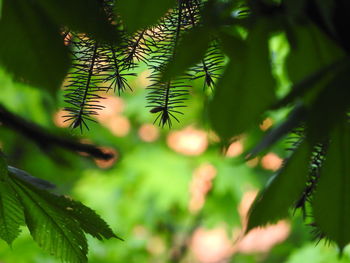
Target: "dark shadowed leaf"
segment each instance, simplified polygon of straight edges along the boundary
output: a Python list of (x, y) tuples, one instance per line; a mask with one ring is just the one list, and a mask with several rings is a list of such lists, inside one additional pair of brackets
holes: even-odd
[(337, 127), (333, 131), (327, 156), (324, 165), (321, 169), (320, 177), (312, 205), (316, 226), (320, 228), (321, 232), (325, 234), (326, 237), (336, 242), (342, 250), (350, 241), (350, 227), (348, 223), (350, 220), (350, 164), (349, 160), (350, 156), (350, 129), (348, 123), (345, 122)]
[(117, 37), (116, 32), (109, 21), (106, 14), (103, 9), (103, 6), (96, 0), (62, 0), (58, 1), (54, 0), (39, 0), (38, 2), (52, 19), (60, 26), (65, 26), (74, 31), (86, 33), (101, 40), (108, 41), (115, 41)]
[[(299, 82), (321, 69), (330, 65), (344, 56), (344, 52), (326, 36), (316, 27), (312, 25), (300, 26), (294, 28), (291, 32), (291, 50), (286, 61), (287, 69), (289, 77), (293, 83)], [(323, 75), (319, 75), (320, 79)]]
[(250, 209), (247, 231), (248, 231), (258, 226), (263, 226), (269, 223), (274, 223), (284, 217), (288, 216), (288, 210), (301, 195), (305, 187), (307, 181), (308, 175), (310, 155), (310, 148), (308, 142), (304, 141), (293, 154), (288, 161), (280, 171), (270, 179), (265, 188), (259, 193)]
[(271, 146), (294, 129), (295, 128), (296, 128), (299, 123), (304, 120), (306, 116), (305, 109), (303, 106), (299, 105), (294, 108), (294, 109), (289, 115), (287, 119), (276, 127), (272, 128), (256, 146), (251, 150), (247, 153), (249, 158), (253, 158), (254, 157), (262, 151), (263, 151)]
[(122, 0), (117, 3), (116, 7), (116, 11), (121, 17), (126, 27), (129, 32), (134, 32), (140, 29), (148, 28), (150, 26), (154, 25), (170, 8), (174, 6), (176, 2), (173, 0), (161, 0), (163, 1), (155, 0), (150, 0), (146, 1), (140, 0)]
[[(261, 114), (274, 102), (275, 98), (274, 90), (275, 82), (271, 73), (268, 43), (269, 36), (268, 31), (268, 25), (263, 23), (255, 26), (250, 33), (245, 44), (237, 40), (232, 41), (231, 48), (238, 51), (236, 53), (232, 52), (228, 54), (231, 60), (217, 86), (216, 92), (210, 106), (209, 112), (212, 125), (222, 138), (227, 140), (234, 136), (243, 132), (257, 122)], [(225, 43), (224, 46), (230, 46), (230, 43)], [(224, 38), (225, 42), (231, 38)]]
[(20, 0), (7, 0), (3, 2), (3, 15), (0, 21), (0, 34), (2, 37), (0, 43), (0, 64), (13, 74), (17, 80), (54, 92), (58, 89), (69, 68), (69, 56), (67, 48), (63, 45), (63, 40), (60, 34), (59, 27), (55, 25), (43, 11), (34, 1)]
[(310, 139), (315, 141), (319, 140), (323, 140), (329, 136), (329, 132), (333, 129), (335, 125), (343, 120), (344, 116), (348, 110), (350, 105), (350, 92), (348, 88), (349, 78), (349, 72), (350, 66), (345, 67), (327, 83), (326, 87), (318, 93), (316, 95), (310, 106), (310, 112), (308, 118), (308, 131)]
[(327, 79), (340, 70), (343, 66), (347, 64), (347, 58), (343, 58), (336, 61), (307, 76), (299, 82), (295, 83), (292, 87), (290, 92), (283, 98), (276, 103), (272, 108), (275, 109), (285, 106), (291, 103), (298, 98), (306, 94), (314, 88), (318, 83)]
[(164, 79), (169, 79), (178, 75), (182, 73), (191, 66), (199, 62), (204, 56), (208, 48), (211, 38), (211, 33), (209, 29), (204, 27), (199, 27), (192, 29), (184, 35), (179, 44), (176, 48), (174, 53), (175, 53), (174, 59), (168, 63), (164, 73)]

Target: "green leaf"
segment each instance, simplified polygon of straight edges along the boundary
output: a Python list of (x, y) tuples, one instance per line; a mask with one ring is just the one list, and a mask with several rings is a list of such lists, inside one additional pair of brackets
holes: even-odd
[(19, 235), (20, 231), (19, 227), (24, 223), (23, 209), (15, 193), (7, 181), (1, 181), (0, 184), (0, 238), (7, 242), (10, 245), (13, 241)]
[(315, 97), (311, 104), (307, 123), (308, 129), (308, 134), (311, 140), (317, 141), (321, 141), (328, 138), (330, 132), (337, 124), (342, 122), (344, 117), (348, 111), (350, 104), (350, 93), (348, 88), (349, 82), (350, 65), (348, 64), (339, 71), (327, 84), (325, 88), (314, 95)]
[(337, 126), (333, 131), (326, 159), (320, 173), (320, 177), (315, 195), (312, 203), (313, 213), (316, 225), (326, 236), (328, 238), (335, 241), (342, 250), (350, 241), (350, 228), (349, 224), (350, 216), (350, 164), (349, 160), (350, 156), (350, 128), (346, 120), (342, 124)]
[(60, 208), (63, 212), (68, 214), (78, 222), (83, 231), (87, 233), (100, 240), (104, 238), (108, 239), (111, 238), (118, 238), (113, 232), (104, 220), (94, 211), (88, 207), (79, 202), (73, 200), (68, 197), (64, 196), (57, 196), (44, 191), (40, 193), (44, 198), (50, 202), (52, 206), (56, 206)]
[(11, 187), (8, 181), (7, 165), (3, 158), (0, 155), (0, 238), (7, 242), (10, 246), (13, 241), (19, 235), (20, 231), (19, 227), (24, 223), (23, 209), (20, 203), (16, 194)]
[(271, 146), (283, 137), (289, 133), (300, 124), (301, 121), (305, 119), (306, 115), (306, 111), (304, 106), (298, 105), (293, 110), (289, 115), (287, 119), (276, 127), (272, 128), (254, 148), (247, 152), (249, 158), (253, 158), (254, 157), (258, 154)]
[(35, 1), (19, 0), (5, 0), (3, 3), (3, 15), (0, 21), (0, 35), (3, 36), (0, 42), (0, 63), (20, 81), (54, 92), (58, 89), (69, 68), (70, 63), (68, 49), (64, 46), (59, 27), (55, 25), (37, 4)]
[(196, 27), (184, 34), (178, 46), (176, 47), (174, 59), (167, 64), (163, 77), (165, 79), (170, 79), (184, 72), (188, 68), (193, 65), (199, 62), (204, 56), (209, 46), (211, 38), (211, 34), (208, 28), (202, 27)]
[(264, 190), (259, 193), (250, 209), (247, 230), (248, 231), (258, 226), (263, 226), (269, 223), (273, 223), (287, 216), (289, 208), (294, 204), (301, 195), (306, 185), (308, 175), (310, 155), (310, 150), (308, 142), (304, 141), (293, 154), (289, 160), (280, 171), (280, 172), (273, 176), (267, 184)]
[[(254, 26), (248, 37), (246, 43), (234, 38), (222, 38), (223, 41), (233, 40), (231, 46), (237, 51), (228, 53), (231, 61), (227, 67), (222, 78), (218, 83), (216, 92), (209, 108), (210, 119), (214, 128), (223, 139), (227, 140), (236, 135), (240, 134), (257, 122), (260, 116), (275, 100), (275, 95), (274, 91), (275, 83), (271, 71), (268, 43), (269, 38), (268, 31), (268, 26), (264, 23)], [(230, 43), (224, 43), (224, 51), (226, 46), (230, 46)]]
[[(308, 77), (312, 74), (327, 67), (341, 58), (344, 57), (344, 52), (314, 25), (311, 24), (306, 26), (295, 26), (290, 33), (289, 37), (291, 44), (291, 50), (287, 58), (286, 64), (289, 77), (293, 83), (299, 82)], [(319, 78), (322, 78), (320, 74)]]
[(117, 3), (116, 7), (116, 11), (118, 15), (120, 15), (126, 27), (129, 32), (134, 32), (140, 29), (144, 29), (155, 24), (167, 11), (175, 5), (175, 0), (161, 0), (163, 1), (155, 0), (149, 0), (145, 1), (141, 0), (122, 0)]
[(61, 1), (53, 0), (39, 0), (38, 2), (52, 19), (60, 26), (67, 26), (71, 30), (86, 33), (101, 40), (110, 41), (116, 40), (117, 31), (112, 26), (108, 19), (106, 14), (103, 10), (103, 6), (96, 0), (59, 0)]
[(43, 195), (43, 190), (36, 189), (12, 176), (11, 185), (18, 194), (24, 209), (25, 221), (34, 240), (45, 250), (59, 258), (64, 262), (79, 263), (87, 262), (87, 242), (84, 234), (80, 227), (78, 222), (67, 213), (62, 213), (62, 210), (58, 209), (49, 200), (45, 199), (48, 195)]
[(2, 0), (0, 0), (0, 20), (2, 16)]

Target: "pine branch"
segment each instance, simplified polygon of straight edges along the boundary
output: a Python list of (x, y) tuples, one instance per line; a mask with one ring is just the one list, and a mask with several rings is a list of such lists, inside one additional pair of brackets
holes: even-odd
[(102, 60), (98, 44), (94, 41), (88, 40), (90, 39), (79, 38), (78, 42), (74, 42), (77, 49), (74, 53), (74, 59), (72, 71), (68, 77), (68, 84), (66, 87), (65, 101), (71, 105), (64, 108), (68, 113), (65, 117), (67, 121), (71, 121), (70, 127), (75, 128), (79, 127), (82, 133), (83, 125), (88, 129), (86, 121), (96, 121), (91, 117), (97, 114), (96, 110), (100, 110), (104, 108), (100, 103), (102, 97), (97, 93), (103, 91), (105, 92), (108, 88), (99, 86), (99, 81), (96, 77), (103, 71), (103, 60)]

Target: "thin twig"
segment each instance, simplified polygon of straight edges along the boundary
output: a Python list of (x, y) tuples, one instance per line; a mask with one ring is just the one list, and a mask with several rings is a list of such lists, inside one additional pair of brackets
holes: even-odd
[(63, 137), (58, 136), (50, 133), (38, 125), (28, 121), (20, 116), (16, 115), (9, 111), (2, 105), (0, 103), (0, 122), (5, 126), (23, 135), (37, 144), (40, 148), (47, 149), (56, 146), (64, 148), (68, 150), (76, 152), (85, 153), (94, 158), (106, 160), (113, 158), (113, 154), (103, 152), (101, 149), (94, 145), (90, 144), (81, 143), (71, 138)]

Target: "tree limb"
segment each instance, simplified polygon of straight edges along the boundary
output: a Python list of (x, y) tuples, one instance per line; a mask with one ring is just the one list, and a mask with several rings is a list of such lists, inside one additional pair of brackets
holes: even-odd
[(28, 121), (20, 116), (16, 115), (9, 111), (2, 105), (0, 103), (0, 122), (5, 126), (23, 135), (37, 144), (40, 148), (47, 149), (51, 148), (55, 146), (61, 147), (71, 151), (85, 153), (94, 158), (106, 160), (113, 158), (113, 154), (103, 152), (101, 149), (94, 145), (90, 144), (81, 143), (71, 138), (58, 136), (50, 133), (38, 125)]

